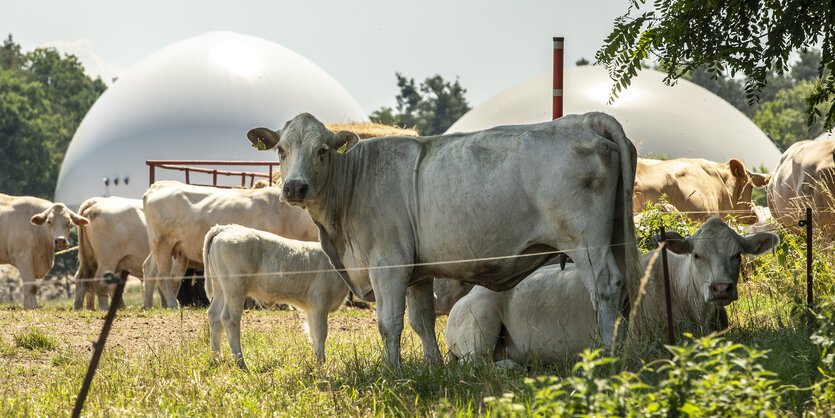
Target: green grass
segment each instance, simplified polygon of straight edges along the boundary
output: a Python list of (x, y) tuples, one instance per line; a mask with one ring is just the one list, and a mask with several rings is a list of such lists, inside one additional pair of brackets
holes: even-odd
[[(331, 416), (494, 415), (501, 412), (483, 398), (513, 394), (514, 402), (529, 406), (535, 397), (526, 379), (542, 375), (570, 377), (572, 364), (504, 371), (488, 363), (452, 364), (424, 364), (419, 339), (408, 327), (403, 334), (403, 364), (399, 370), (392, 370), (383, 362), (380, 338), (375, 326), (370, 325), (374, 310), (352, 310), (336, 313), (326, 345), (327, 362), (323, 365), (313, 363), (310, 344), (296, 312), (250, 311), (244, 315), (242, 341), (250, 372), (241, 372), (230, 362), (228, 347), (223, 339), (224, 357), (219, 363), (210, 357), (204, 309), (141, 311), (141, 288), (129, 286), (125, 298), (129, 309), (120, 313), (116, 321), (133, 320), (141, 328), (144, 320), (170, 322), (162, 345), (147, 345), (140, 339), (108, 343), (83, 412), (92, 416), (134, 415), (261, 416)], [(783, 234), (784, 244), (774, 253), (746, 263), (739, 300), (730, 306), (731, 327), (721, 338), (766, 352), (757, 362), (773, 376), (782, 393), (777, 415), (835, 414), (835, 391), (826, 384), (831, 377), (821, 370), (821, 351), (809, 338), (816, 326), (803, 315), (805, 267), (801, 239)], [(62, 299), (35, 311), (12, 310), (0, 323), (0, 327), (29, 327), (0, 341), (0, 390), (4, 395), (0, 415), (67, 415), (71, 410), (90, 359), (89, 341), (98, 335), (104, 314), (97, 311), (70, 311), (71, 301)], [(612, 367), (612, 372), (637, 371), (669, 356), (660, 339), (642, 341), (619, 354), (623, 357)], [(833, 292), (835, 251), (816, 253), (816, 291), (819, 297)], [(84, 338), (66, 335), (57, 323), (70, 320), (88, 332)], [(442, 351), (444, 319), (436, 324)], [(270, 324), (259, 330), (248, 325), (258, 320)], [(647, 376), (646, 382), (660, 382), (661, 377)], [(828, 245), (819, 236), (818, 249)]]
[(56, 344), (54, 338), (44, 333), (40, 328), (31, 328), (24, 332), (14, 335), (13, 339), (16, 347), (35, 351), (52, 350), (56, 348)]

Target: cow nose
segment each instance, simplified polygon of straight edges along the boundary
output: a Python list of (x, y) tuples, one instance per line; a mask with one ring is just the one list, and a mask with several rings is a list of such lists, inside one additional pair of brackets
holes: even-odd
[(68, 245), (68, 244), (66, 239), (62, 237), (61, 237), (54, 239), (55, 246), (61, 250), (67, 249)]
[(733, 283), (713, 283), (710, 287), (712, 293), (715, 299), (727, 299), (731, 297), (731, 292), (733, 288)]
[(302, 200), (305, 198), (309, 187), (307, 183), (303, 181), (299, 180), (289, 180), (284, 184), (283, 188), (283, 192), (287, 200), (293, 200), (297, 201)]

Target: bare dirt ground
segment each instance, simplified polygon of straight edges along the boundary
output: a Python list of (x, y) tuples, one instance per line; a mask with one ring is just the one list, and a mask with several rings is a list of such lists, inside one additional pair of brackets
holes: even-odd
[[(183, 309), (182, 312), (156, 309), (148, 312), (138, 308), (130, 308), (118, 312), (106, 343), (108, 349), (120, 348), (127, 354), (146, 355), (164, 347), (169, 347), (198, 339), (208, 340), (208, 328), (205, 309)], [(57, 352), (79, 354), (85, 357), (92, 353), (93, 347), (92, 342), (97, 340), (104, 321), (105, 311), (73, 311), (68, 308), (38, 308), (34, 310), (25, 310), (18, 305), (0, 306), (0, 344), (5, 347), (15, 346), (14, 335), (23, 335), (35, 327), (58, 344)], [(303, 311), (246, 311), (242, 320), (242, 331), (247, 332), (300, 332), (304, 330), (305, 319)], [(339, 338), (339, 334), (352, 333), (360, 330), (377, 329), (376, 318), (373, 310), (344, 307), (341, 311), (329, 316), (329, 338)], [(40, 369), (52, 367), (57, 350), (33, 351), (23, 359), (16, 355), (15, 363)], [(0, 367), (3, 361), (0, 355)]]

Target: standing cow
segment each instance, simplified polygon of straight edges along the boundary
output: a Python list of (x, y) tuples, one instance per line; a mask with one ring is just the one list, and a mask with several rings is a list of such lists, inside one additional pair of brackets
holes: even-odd
[(404, 313), (408, 301), (410, 323), (422, 340), (425, 360), (441, 360), (435, 337), (432, 278), (439, 277), (476, 282), (494, 290), (508, 290), (540, 266), (557, 257), (562, 250), (576, 262), (597, 312), (599, 328), (604, 344), (610, 344), (626, 278), (640, 274), (636, 247), (619, 244), (633, 242), (632, 199), (636, 151), (615, 119), (599, 112), (564, 117), (555, 121), (525, 126), (504, 126), (473, 133), (417, 138), (393, 137), (361, 141), (352, 131), (331, 132), (310, 114), (298, 115), (278, 131), (258, 127), (248, 132), (248, 138), (258, 149), (277, 149), (282, 167), (282, 200), (306, 209), (318, 226), (321, 245), (352, 291), (363, 300), (376, 300), (378, 321), (388, 363), (399, 366)]
[(61, 250), (68, 248), (68, 240), (72, 224), (82, 226), (88, 224), (88, 220), (70, 210), (62, 203), (53, 203), (43, 199), (32, 197), (20, 197), (0, 194), (0, 264), (10, 264), (18, 269), (22, 280), (24, 297), (23, 304), (25, 308), (36, 308), (37, 280), (42, 279), (53, 267), (55, 247)]
[(750, 172), (742, 162), (736, 159), (730, 159), (726, 164), (700, 159), (679, 158), (665, 161), (640, 158), (637, 163), (633, 210), (637, 213), (642, 211), (648, 202), (658, 203), (662, 194), (666, 195), (668, 202), (679, 211), (684, 212), (692, 219), (702, 222), (712, 216), (723, 216), (729, 213), (733, 213), (741, 224), (755, 224), (758, 220), (752, 202), (752, 191), (754, 187), (764, 187), (769, 179), (766, 175)]
[(825, 230), (835, 236), (835, 140), (808, 140), (797, 142), (790, 146), (782, 156), (779, 164), (773, 173), (767, 189), (768, 206), (774, 218), (787, 227), (796, 227), (798, 219), (805, 218), (805, 210), (807, 206), (814, 209), (814, 225)]
[[(104, 310), (108, 309), (108, 299), (109, 287), (99, 282), (107, 271), (115, 273), (127, 270), (132, 276), (143, 277), (143, 263), (150, 253), (145, 217), (141, 200), (116, 197), (94, 197), (83, 202), (79, 208), (79, 214), (88, 219), (90, 224), (80, 229), (78, 234), (79, 246), (78, 256), (79, 266), (75, 276), (76, 285), (74, 305), (74, 309), (82, 309), (85, 296), (90, 297), (94, 294), (98, 295), (100, 309)], [(88, 298), (88, 308), (92, 308), (92, 303)]]
[(153, 278), (159, 275), (169, 276), (161, 287), (169, 308), (177, 308), (175, 279), (183, 276), (190, 265), (202, 269), (203, 238), (213, 225), (237, 224), (273, 233), (287, 238), (308, 241), (317, 241), (317, 229), (306, 212), (280, 201), (280, 192), (275, 186), (256, 189), (226, 189), (189, 185), (174, 181), (157, 181), (142, 195), (151, 253), (145, 263), (145, 307), (153, 294)]

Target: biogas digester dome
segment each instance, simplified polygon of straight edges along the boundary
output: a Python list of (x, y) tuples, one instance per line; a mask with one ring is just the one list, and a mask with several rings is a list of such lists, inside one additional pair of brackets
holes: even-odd
[[(255, 37), (228, 32), (214, 32), (176, 42), (154, 53), (126, 72), (99, 98), (87, 114), (72, 139), (61, 167), (54, 199), (75, 207), (91, 196), (114, 195), (139, 199), (148, 186), (147, 159), (188, 160), (202, 159), (276, 161), (276, 154), (259, 152), (250, 146), (245, 137), (246, 131), (258, 125), (277, 129), (298, 113), (309, 112), (324, 122), (339, 123), (368, 120), (365, 112), (343, 87), (320, 68), (300, 55), (280, 45)], [(157, 169), (156, 179), (184, 180), (183, 172)], [(102, 180), (106, 178), (120, 178), (119, 184), (106, 187)], [(208, 175), (192, 174), (194, 180), (205, 183)], [(220, 184), (240, 185), (240, 176)], [(242, 167), (223, 167), (220, 169), (260, 171)]]
[[(602, 67), (581, 66), (566, 69), (564, 73), (564, 114), (571, 114), (600, 111), (613, 115), (623, 126), (628, 137), (634, 141), (641, 155), (651, 154), (678, 157), (701, 158), (721, 162), (734, 158), (742, 160), (749, 168), (763, 164), (770, 170), (775, 168), (781, 156), (780, 151), (754, 123), (726, 101), (692, 82), (681, 80), (672, 88), (663, 83), (664, 74), (653, 70), (642, 70), (627, 89), (621, 92), (618, 99), (611, 105), (606, 104), (613, 84)], [(503, 90), (468, 112), (449, 128), (448, 133), (475, 131), (499, 125), (539, 123), (551, 119), (552, 103), (552, 73), (546, 73)]]

